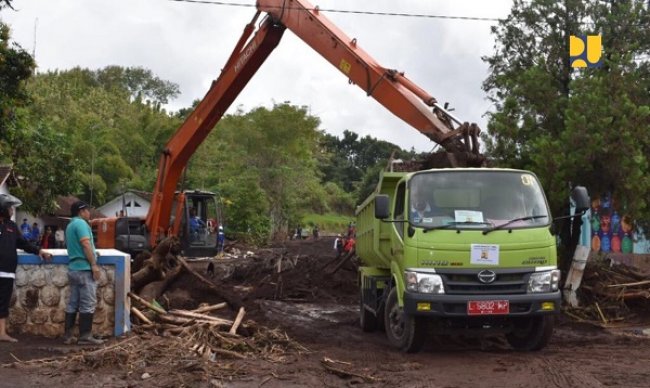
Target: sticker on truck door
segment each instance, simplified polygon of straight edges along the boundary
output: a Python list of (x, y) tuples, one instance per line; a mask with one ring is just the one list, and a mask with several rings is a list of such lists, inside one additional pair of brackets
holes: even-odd
[(489, 244), (471, 244), (471, 258), (470, 263), (477, 265), (499, 265), (499, 245)]

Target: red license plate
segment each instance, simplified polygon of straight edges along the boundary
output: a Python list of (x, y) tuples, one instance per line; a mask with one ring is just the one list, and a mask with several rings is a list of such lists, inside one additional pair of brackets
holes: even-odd
[(468, 301), (467, 307), (467, 311), (468, 315), (500, 315), (509, 313), (509, 300), (486, 300), (484, 301)]

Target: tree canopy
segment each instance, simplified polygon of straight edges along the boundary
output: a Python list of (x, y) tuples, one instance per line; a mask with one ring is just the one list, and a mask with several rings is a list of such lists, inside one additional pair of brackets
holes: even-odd
[[(496, 109), (489, 113), (488, 133), (482, 137), (488, 152), (500, 166), (530, 169), (538, 174), (556, 211), (566, 204), (570, 184), (586, 185), (594, 196), (607, 191), (613, 192), (629, 214), (648, 219), (650, 211), (646, 198), (650, 196), (650, 178), (647, 174), (650, 145), (650, 19), (646, 2), (641, 0), (601, 1), (570, 0), (562, 2), (539, 0), (515, 0), (510, 16), (492, 28), (496, 41), (494, 54), (485, 58), (491, 71), (483, 86)], [(569, 61), (569, 35), (602, 35), (603, 67), (578, 69), (571, 68)]]

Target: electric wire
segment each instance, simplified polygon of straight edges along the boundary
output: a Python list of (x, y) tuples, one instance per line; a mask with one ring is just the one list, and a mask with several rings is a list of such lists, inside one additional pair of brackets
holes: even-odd
[[(424, 18), (441, 19), (456, 20), (479, 21), (497, 22), (504, 19), (481, 17), (457, 16), (411, 13), (389, 12), (367, 11), (353, 10), (331, 9), (315, 7), (313, 8), (306, 8), (306, 10), (313, 11), (318, 10), (318, 11), (335, 13), (350, 14), (372, 15), (375, 16), (394, 16), (405, 17)], [(193, 0), (167, 0), (174, 2), (192, 3), (239, 7), (256, 8), (256, 4), (227, 2), (223, 1)], [(304, 9), (301, 7), (284, 7), (286, 9)], [(283, 7), (277, 7), (279, 9)]]

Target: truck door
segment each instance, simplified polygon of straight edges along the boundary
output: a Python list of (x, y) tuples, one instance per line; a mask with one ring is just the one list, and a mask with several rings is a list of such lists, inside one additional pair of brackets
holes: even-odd
[(408, 226), (405, 207), (406, 189), (405, 190), (406, 183), (404, 182), (399, 183), (395, 195), (395, 199), (393, 213), (394, 219), (398, 221), (404, 221), (402, 222), (395, 222), (392, 224), (393, 230), (391, 234), (391, 254), (395, 260), (402, 261), (404, 250), (404, 236), (405, 230)]

